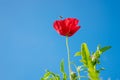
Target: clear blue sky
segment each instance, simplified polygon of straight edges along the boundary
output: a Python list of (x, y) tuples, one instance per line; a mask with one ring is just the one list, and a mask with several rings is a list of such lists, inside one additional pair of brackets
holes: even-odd
[[(80, 21), (79, 25), (81, 25), (81, 29), (73, 36), (69, 39), (70, 43), (71, 52), (72, 56), (76, 51), (79, 51), (82, 42), (86, 42), (90, 48), (91, 52), (95, 50), (96, 50), (96, 45), (101, 44), (101, 46), (110, 45), (112, 46), (112, 48), (104, 54), (101, 57), (101, 66), (103, 66), (106, 70), (102, 72), (101, 76), (103, 80), (107, 80), (110, 76), (112, 80), (120, 80), (120, 46), (120, 35), (120, 1), (118, 0), (0, 0), (0, 80), (39, 80), (42, 75), (44, 74), (46, 68), (54, 72), (59, 73), (59, 65), (60, 61), (64, 58), (65, 62), (65, 68), (67, 72), (67, 56), (65, 44), (65, 37), (63, 37), (57, 34), (53, 28), (53, 21), (60, 18), (58, 16), (62, 15), (64, 17), (75, 17), (79, 19)], [(77, 61), (76, 58), (72, 58), (72, 61)]]

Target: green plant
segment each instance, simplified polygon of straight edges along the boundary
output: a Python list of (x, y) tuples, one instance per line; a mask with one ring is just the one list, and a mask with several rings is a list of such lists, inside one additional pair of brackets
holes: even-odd
[[(100, 68), (98, 69), (96, 68), (99, 63), (100, 65), (100, 61), (99, 59), (103, 52), (104, 52), (111, 48), (111, 46), (106, 46), (101, 48), (99, 44), (97, 47), (97, 50), (95, 52), (91, 53), (90, 52), (86, 43), (82, 43), (81, 48), (81, 50), (75, 53), (75, 56), (81, 57), (80, 60), (81, 58), (80, 62), (84, 65), (77, 65), (73, 62), (71, 62), (70, 57), (70, 49), (68, 43), (69, 45), (68, 40), (68, 38), (72, 36), (77, 31), (80, 29), (80, 25), (79, 27), (78, 24), (79, 20), (75, 18), (67, 18), (63, 20), (56, 20), (53, 25), (55, 29), (60, 35), (65, 36), (66, 36), (66, 45), (68, 57), (68, 67), (69, 75), (66, 74), (64, 67), (64, 60), (61, 61), (60, 66), (60, 71), (62, 74), (62, 76), (60, 76), (60, 75), (53, 72), (47, 70), (43, 77), (39, 80), (69, 80), (67, 79), (72, 80), (79, 80), (83, 78), (88, 78), (88, 80), (100, 80), (100, 71), (104, 69), (105, 68)], [(89, 76), (84, 75), (84, 76), (80, 74), (83, 71), (87, 71), (88, 75)], [(75, 65), (74, 66), (76, 70), (77, 71), (73, 71), (71, 65)]]

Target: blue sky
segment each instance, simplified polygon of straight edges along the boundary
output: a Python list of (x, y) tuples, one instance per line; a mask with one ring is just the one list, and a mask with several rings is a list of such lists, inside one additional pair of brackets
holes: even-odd
[[(69, 39), (71, 51), (71, 56), (73, 56), (75, 52), (79, 51), (82, 42), (86, 42), (90, 48), (91, 52), (95, 50), (96, 50), (96, 45), (101, 44), (101, 46), (110, 45), (112, 46), (112, 48), (104, 54), (101, 57), (101, 64), (105, 69), (105, 71), (102, 71), (101, 76), (103, 80), (107, 80), (109, 77), (113, 80), (120, 80), (120, 74), (119, 76), (120, 70), (119, 53), (120, 37), (119, 39), (120, 29), (120, 8), (120, 1), (118, 0), (0, 0), (0, 80), (39, 80), (42, 75), (44, 74), (46, 68), (54, 72), (59, 73), (60, 73), (59, 68), (59, 64), (62, 58), (63, 59), (65, 60), (65, 68), (67, 73), (67, 56), (65, 44), (65, 37), (63, 37), (57, 34), (53, 28), (53, 24), (54, 20), (59, 19), (60, 15), (64, 17), (64, 18), (69, 17), (75, 17), (79, 19), (80, 21), (79, 25), (81, 25), (81, 29), (73, 36)], [(72, 61), (77, 61), (79, 60), (74, 57), (72, 57)], [(79, 62), (76, 63), (79, 64)]]

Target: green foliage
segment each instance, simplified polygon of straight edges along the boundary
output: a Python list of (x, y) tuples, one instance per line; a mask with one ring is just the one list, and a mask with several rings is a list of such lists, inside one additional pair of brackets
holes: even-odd
[(62, 60), (60, 64), (60, 70), (63, 74), (65, 72), (64, 69), (64, 60)]
[[(74, 62), (70, 62), (70, 64), (74, 65), (74, 66), (76, 70), (76, 72), (73, 72), (71, 69), (70, 76), (71, 80), (80, 80), (82, 78), (86, 78), (86, 76), (82, 76), (80, 75), (81, 71), (87, 71), (88, 73), (88, 80), (100, 80), (100, 76), (99, 78), (100, 72), (102, 70), (104, 70), (104, 68), (102, 67), (98, 69), (96, 67), (99, 63), (100, 65), (100, 61), (99, 59), (103, 52), (104, 52), (111, 48), (111, 46), (106, 46), (101, 48), (99, 44), (97, 47), (97, 50), (91, 54), (88, 47), (86, 43), (83, 43), (81, 46), (81, 50), (77, 52), (76, 52), (74, 56), (82, 57), (81, 58), (81, 60), (80, 61), (84, 64), (82, 65), (77, 66)], [(44, 75), (40, 80), (68, 80), (68, 77), (65, 71), (64, 66), (64, 60), (61, 60), (60, 65), (60, 71), (62, 74), (62, 76), (59, 75), (47, 70), (45, 74)]]
[(110, 46), (106, 46), (104, 47), (99, 49), (102, 53), (106, 51), (112, 47)]
[(111, 46), (106, 46), (102, 48), (99, 47), (101, 46), (98, 46), (96, 52), (95, 52), (92, 54), (90, 54), (90, 52), (86, 43), (83, 43), (81, 46), (81, 51), (76, 53), (75, 56), (81, 56), (82, 57), (81, 61), (86, 68), (87, 66), (88, 72), (89, 80), (100, 80), (99, 75), (100, 71), (104, 69), (105, 68), (101, 68), (97, 70), (96, 67), (97, 64), (100, 64), (99, 57), (100, 59), (101, 54), (111, 48)]
[(64, 66), (64, 60), (62, 60), (60, 64), (60, 70), (63, 76), (63, 79), (61, 80), (67, 80), (67, 74), (65, 73)]
[(59, 75), (47, 70), (45, 74), (44, 75), (40, 80), (62, 80), (60, 79), (65, 80), (67, 80), (67, 74), (65, 73), (64, 66), (64, 60), (62, 60), (60, 64), (60, 71), (62, 74), (62, 79)]
[(81, 56), (81, 52), (76, 52), (74, 56)]
[(44, 75), (40, 80), (60, 80), (60, 76), (59, 75), (47, 70), (45, 74)]
[(86, 43), (83, 43), (81, 46), (81, 55), (82, 57), (81, 62), (83, 62), (86, 67), (90, 64), (91, 60), (90, 59), (90, 52), (89, 51)]

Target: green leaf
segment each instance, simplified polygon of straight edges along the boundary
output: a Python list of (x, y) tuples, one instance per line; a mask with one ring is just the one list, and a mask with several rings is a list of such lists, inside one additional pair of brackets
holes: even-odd
[(102, 53), (106, 51), (112, 47), (110, 46), (106, 46), (102, 48), (100, 48), (100, 50)]
[(67, 80), (67, 76), (66, 73), (63, 73), (63, 80)]
[(64, 60), (62, 60), (60, 64), (60, 70), (63, 74), (64, 72)]
[(63, 76), (63, 80), (67, 80), (67, 75), (64, 70), (64, 60), (62, 60), (60, 64), (60, 70)]
[(60, 80), (60, 76), (56, 75), (55, 78), (55, 80)]
[(45, 74), (44, 75), (40, 80), (60, 80), (60, 76), (59, 75), (47, 70)]
[(56, 75), (56, 74), (52, 72), (47, 70), (48, 73), (49, 71), (50, 75), (51, 75), (55, 77)]
[(90, 61), (90, 53), (86, 43), (83, 43), (81, 46), (81, 52), (82, 60), (81, 61), (85, 64), (83, 65), (88, 65), (88, 64)]
[(82, 59), (82, 60), (79, 61), (83, 63), (86, 64), (87, 64), (86, 60)]
[(46, 72), (43, 77), (42, 79), (41, 77), (41, 80), (48, 79), (51, 74), (50, 72)]
[(74, 56), (81, 56), (81, 52), (76, 52)]

